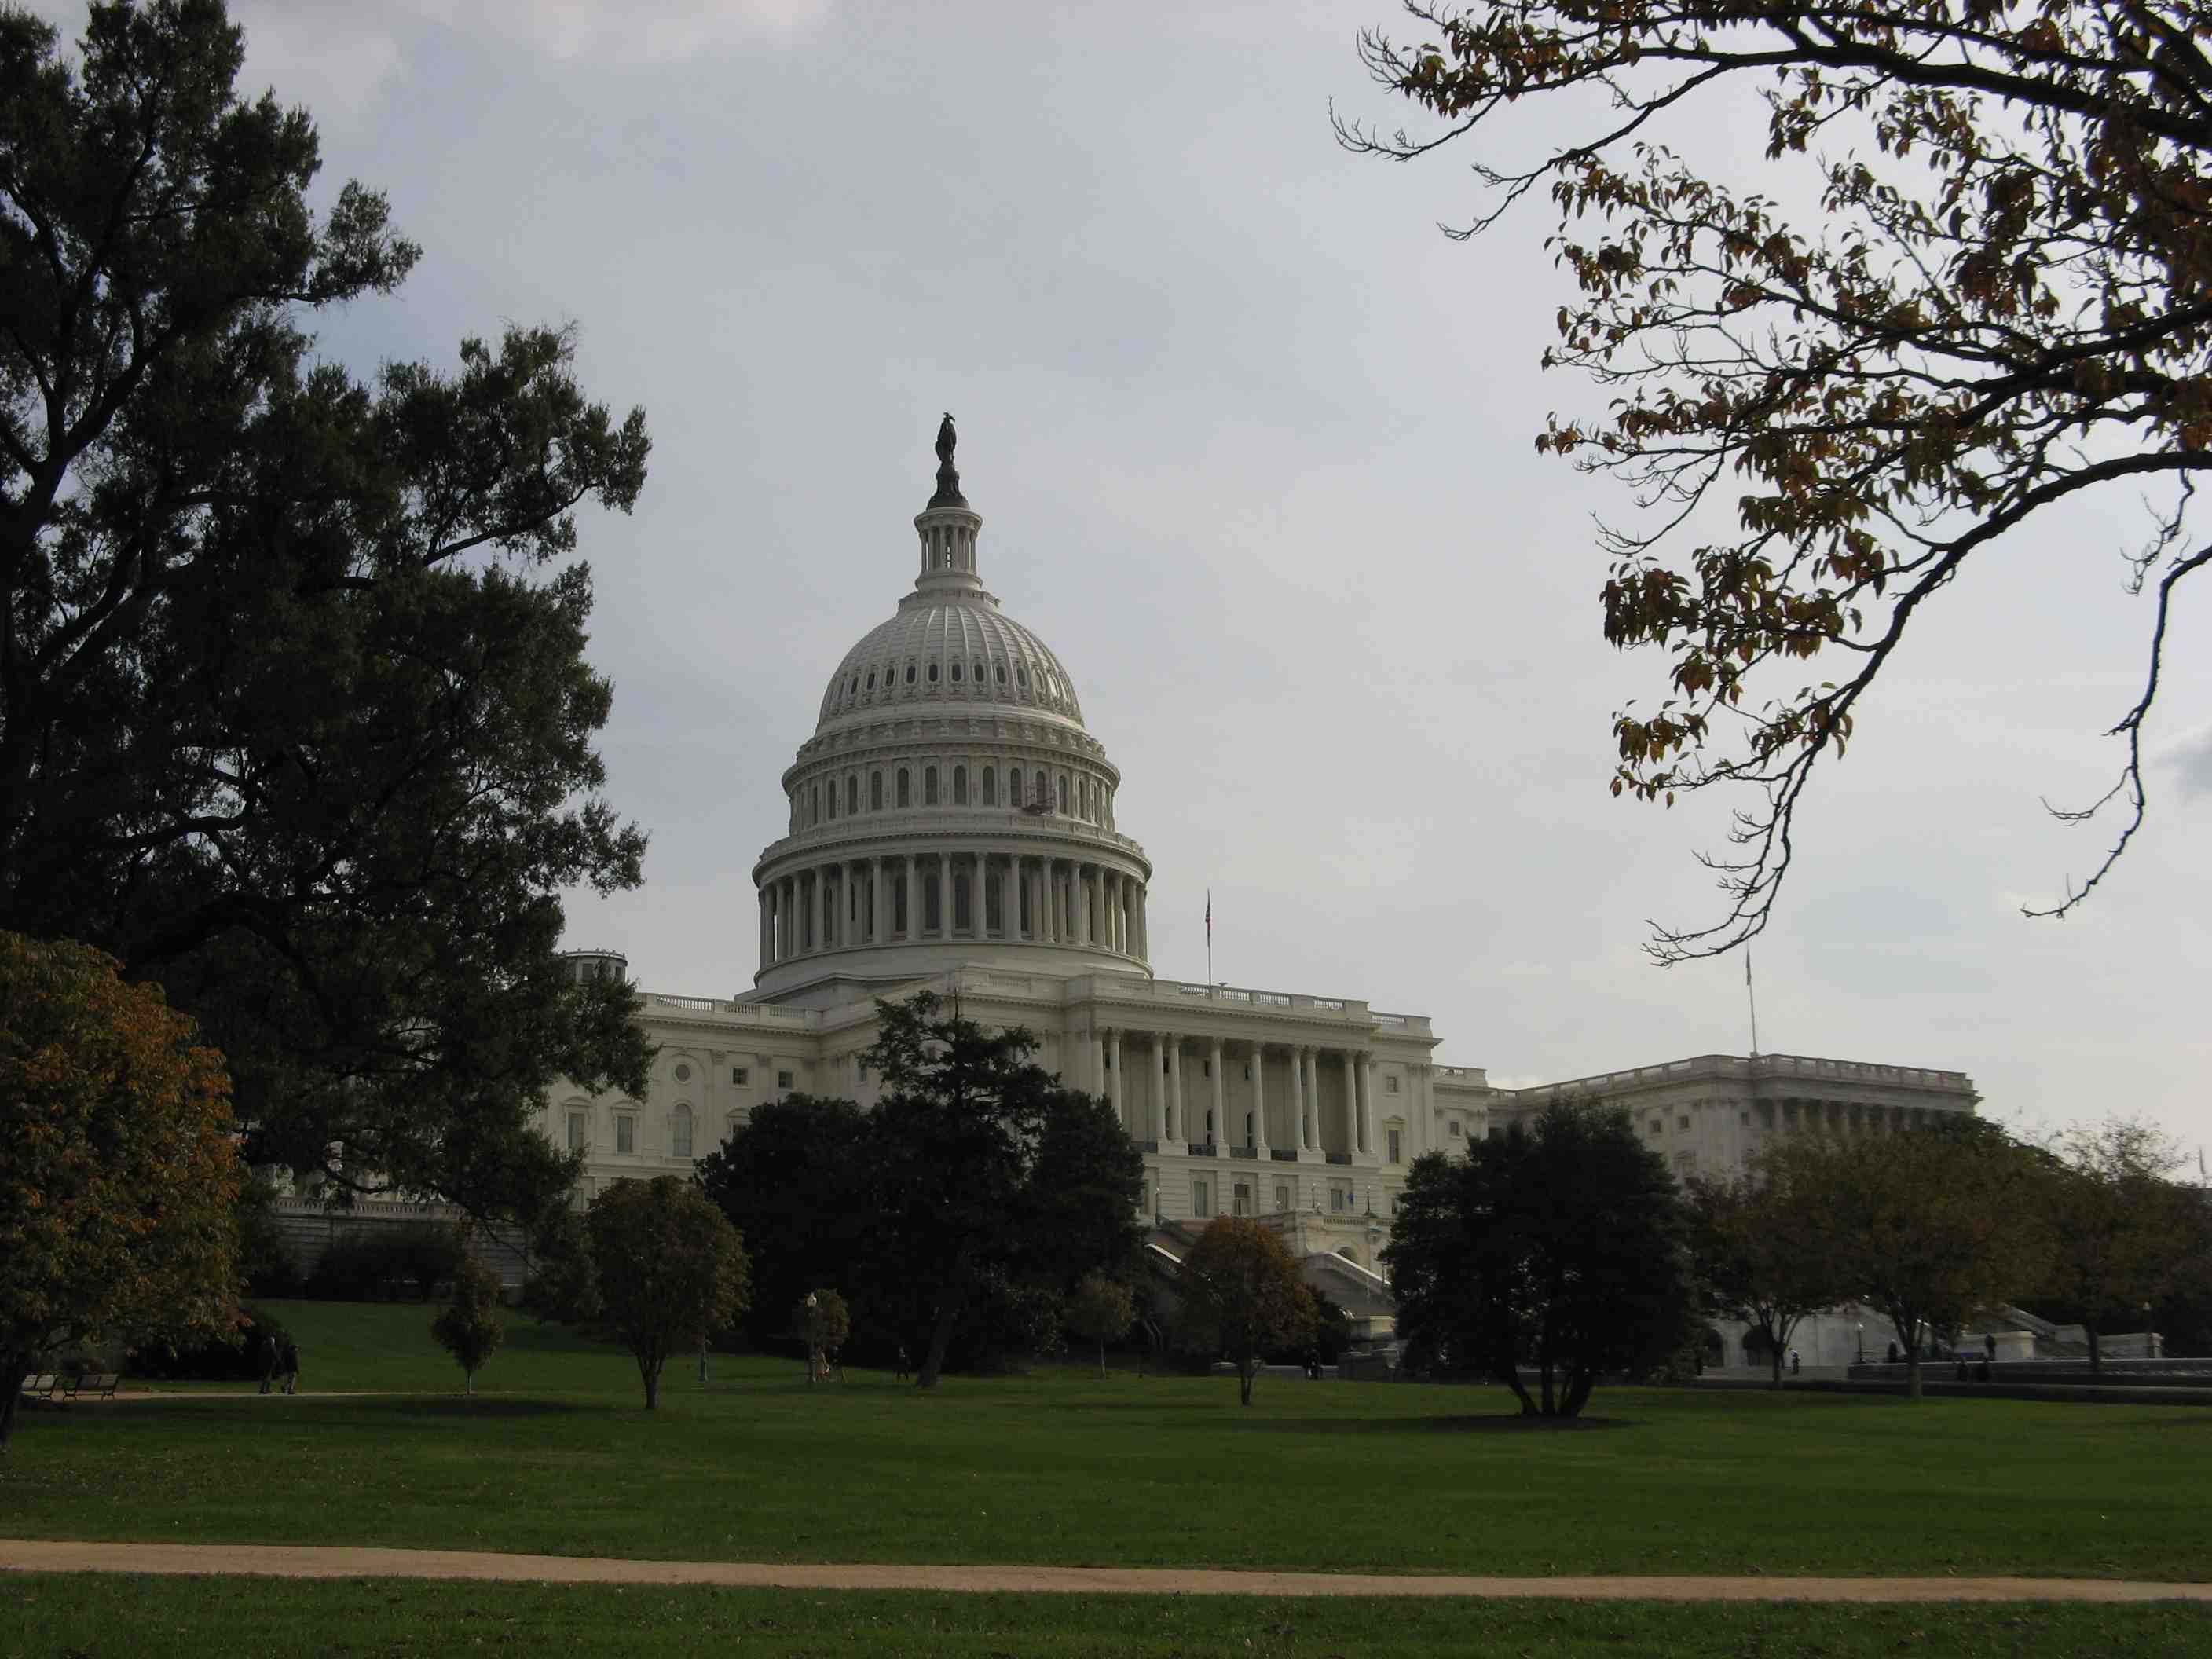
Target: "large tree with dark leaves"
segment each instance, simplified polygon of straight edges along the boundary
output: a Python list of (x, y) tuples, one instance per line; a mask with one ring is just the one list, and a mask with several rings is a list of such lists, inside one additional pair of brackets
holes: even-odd
[[(1678, 1351), (1692, 1332), (1694, 1314), (1685, 1211), (1678, 1189), (1661, 1159), (1641, 1142), (1624, 1109), (1564, 1102), (1470, 1147), (1463, 1159), (1427, 1155), (1413, 1167), (1385, 1261), (1392, 1267), (1400, 1330), (1421, 1352), (1510, 1386), (1526, 1416), (1577, 1417), (1601, 1375), (1646, 1371)], [(1520, 1373), (1534, 1372), (1534, 1396)]]
[(314, 357), (305, 326), (316, 309), (397, 286), (416, 258), (375, 193), (349, 184), (318, 214), (306, 198), (319, 162), (309, 117), (234, 91), (243, 47), (219, 0), (94, 5), (74, 67), (45, 23), (0, 11), (0, 927), (88, 940), (165, 989), (228, 1056), (253, 1157), (363, 1185), (439, 1192), (488, 1212), (523, 1211), (570, 1174), (527, 1120), (551, 1074), (641, 1087), (647, 1054), (621, 986), (568, 983), (556, 965), (563, 886), (628, 887), (639, 881), (642, 841), (598, 799), (604, 772), (592, 745), (611, 694), (582, 657), (591, 592), (571, 513), (587, 500), (627, 510), (642, 483), (647, 446), (641, 414), (617, 421), (578, 390), (565, 332), (513, 329), (496, 344), (465, 341), (454, 373), (398, 363), (367, 384)]
[(1138, 1247), (1143, 1158), (1103, 1101), (1067, 1088), (1032, 1060), (1036, 1039), (1020, 1027), (990, 1033), (929, 992), (900, 1004), (879, 1003), (880, 1036), (864, 1058), (882, 1073), (885, 1094), (870, 1119), (868, 1166), (877, 1304), (895, 1298), (923, 1347), (916, 1385), (933, 1387), (960, 1322), (1008, 1284), (1066, 1291), (1089, 1269), (1122, 1270)]

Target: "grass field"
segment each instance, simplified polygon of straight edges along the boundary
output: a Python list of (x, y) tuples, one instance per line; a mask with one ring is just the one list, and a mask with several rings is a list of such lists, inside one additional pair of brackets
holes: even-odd
[(428, 1308), (273, 1304), (300, 1338), (310, 1389), (440, 1389), (441, 1398), (177, 1400), (24, 1415), (0, 1481), (1, 1529), (13, 1536), (379, 1544), (675, 1559), (1101, 1564), (1528, 1573), (2055, 1574), (2201, 1579), (2212, 1562), (2212, 1410), (1656, 1390), (1601, 1390), (1585, 1427), (1528, 1431), (1505, 1417), (1498, 1389), (1262, 1381), (1248, 1412), (1228, 1380), (1088, 1376), (1079, 1366), (1018, 1381), (951, 1378), (928, 1396), (874, 1372), (809, 1390), (793, 1363), (717, 1358), (703, 1387), (688, 1361), (671, 1367), (659, 1412), (647, 1414), (629, 1356), (519, 1317), (473, 1401), (458, 1397), (459, 1373), (427, 1339)]
[(2191, 1607), (1717, 1607), (1363, 1599), (1272, 1602), (1218, 1597), (901, 1595), (378, 1581), (316, 1583), (30, 1576), (0, 1583), (13, 1631), (0, 1624), (0, 1655), (160, 1655), (187, 1659), (240, 1659), (240, 1655), (389, 1655), (485, 1650), (504, 1656), (645, 1656), (712, 1651), (744, 1655), (934, 1656), (979, 1659), (1018, 1655), (1386, 1658), (1395, 1656), (1606, 1656), (1609, 1658), (1868, 1659), (1923, 1653), (1954, 1659), (2192, 1659), (2212, 1647), (2212, 1613)]

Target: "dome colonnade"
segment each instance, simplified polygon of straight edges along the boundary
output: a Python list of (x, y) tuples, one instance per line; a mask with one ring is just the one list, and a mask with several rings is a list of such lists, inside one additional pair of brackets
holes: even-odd
[(847, 652), (823, 692), (817, 729), (783, 776), (789, 833), (763, 851), (753, 871), (760, 906), (757, 996), (770, 1001), (803, 1000), (930, 975), (959, 963), (991, 963), (1064, 974), (1149, 973), (1146, 894), (1152, 867), (1139, 844), (1115, 829), (1114, 802), (1121, 775), (1084, 725), (1072, 677), (1043, 641), (1003, 613), (976, 574), (981, 520), (960, 492), (949, 416), (939, 436), (937, 492), (914, 522), (920, 541), (920, 573), (894, 615)]

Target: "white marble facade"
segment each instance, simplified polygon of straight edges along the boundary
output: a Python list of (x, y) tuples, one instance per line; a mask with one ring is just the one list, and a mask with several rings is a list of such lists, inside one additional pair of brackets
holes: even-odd
[[(1450, 1151), (1560, 1097), (1620, 1103), (1679, 1174), (1725, 1172), (1766, 1138), (1812, 1127), (1887, 1133), (1929, 1112), (1972, 1111), (1977, 1097), (1961, 1073), (1787, 1056), (1704, 1056), (1522, 1091), (1492, 1089), (1480, 1067), (1440, 1065), (1427, 1018), (1376, 1011), (1358, 999), (1157, 979), (1146, 948), (1149, 859), (1115, 821), (1120, 772), (1089, 732), (1068, 671), (1037, 636), (1005, 616), (977, 574), (981, 518), (961, 495), (947, 423), (935, 496), (916, 519), (921, 569), (896, 611), (847, 653), (827, 684), (817, 727), (781, 779), (790, 828), (757, 860), (760, 966), (752, 988), (732, 998), (645, 993), (642, 1019), (659, 1053), (644, 1098), (555, 1088), (543, 1124), (556, 1144), (587, 1149), (586, 1183), (690, 1168), (762, 1103), (796, 1091), (872, 1101), (877, 1086), (858, 1058), (876, 1037), (876, 999), (957, 990), (967, 1017), (1036, 1032), (1043, 1064), (1074, 1086), (1108, 1097), (1146, 1157), (1146, 1213), (1178, 1223), (1234, 1213), (1275, 1217), (1302, 1252), (1327, 1252), (1371, 1273), (1409, 1164), (1425, 1152)], [(629, 972), (615, 953), (576, 951), (577, 973)]]

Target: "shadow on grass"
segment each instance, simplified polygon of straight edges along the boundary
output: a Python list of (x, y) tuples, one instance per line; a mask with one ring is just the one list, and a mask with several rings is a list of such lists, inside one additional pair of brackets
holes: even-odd
[(1369, 1419), (1327, 1417), (1253, 1419), (1255, 1426), (1269, 1431), (1294, 1434), (1336, 1435), (1404, 1431), (1420, 1432), (1540, 1434), (1607, 1431), (1642, 1426), (1633, 1419), (1586, 1416), (1570, 1419), (1522, 1417), (1516, 1413)]
[(395, 1396), (331, 1402), (349, 1405), (363, 1413), (386, 1416), (471, 1419), (530, 1418), (586, 1413), (604, 1413), (618, 1409), (621, 1403), (611, 1399), (604, 1402), (558, 1400), (533, 1396), (459, 1395)]

